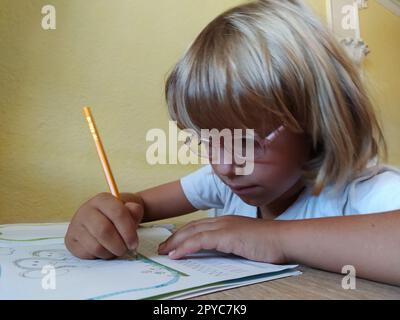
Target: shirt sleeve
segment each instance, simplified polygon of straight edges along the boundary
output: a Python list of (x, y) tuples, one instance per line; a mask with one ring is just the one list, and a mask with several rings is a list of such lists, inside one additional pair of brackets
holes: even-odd
[(400, 170), (396, 168), (388, 166), (382, 166), (377, 173), (363, 180), (358, 181), (353, 184), (350, 189), (349, 200), (351, 204), (351, 211), (355, 214), (365, 214), (385, 212), (389, 211), (400, 210)]
[(220, 187), (220, 183), (217, 182), (217, 178), (214, 173), (211, 166), (207, 165), (192, 173), (182, 178), (181, 178), (180, 182), (184, 193), (189, 202), (196, 208), (199, 210), (207, 210), (213, 208), (219, 209), (224, 207), (224, 203), (221, 192)]

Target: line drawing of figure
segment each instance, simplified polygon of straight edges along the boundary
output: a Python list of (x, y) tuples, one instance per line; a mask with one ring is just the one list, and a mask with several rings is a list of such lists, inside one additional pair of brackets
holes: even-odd
[(91, 264), (87, 262), (85, 263), (80, 262), (80, 260), (70, 255), (66, 250), (60, 249), (47, 249), (45, 250), (39, 250), (32, 252), (31, 257), (19, 259), (13, 261), (14, 265), (18, 268), (23, 270), (19, 275), (25, 278), (32, 278), (34, 279), (43, 277), (41, 271), (44, 266), (49, 265), (53, 266), (57, 272), (57, 276), (62, 276), (69, 272), (71, 268), (82, 267), (90, 267)]
[(12, 255), (15, 251), (15, 249), (7, 247), (0, 247), (0, 255), (5, 256)]
[(109, 267), (113, 263), (117, 264), (121, 262), (120, 260), (129, 261), (142, 264), (142, 269), (141, 274), (146, 277), (150, 277), (155, 281), (147, 286), (134, 288), (127, 290), (105, 293), (89, 299), (103, 299), (130, 293), (158, 288), (167, 286), (177, 282), (180, 278), (180, 273), (157, 263), (143, 256), (139, 255), (137, 260), (128, 255), (124, 257), (110, 261), (98, 260), (84, 260), (74, 257), (65, 249), (54, 248), (54, 249), (35, 250), (29, 254), (29, 257), (14, 260), (13, 263), (21, 271), (17, 274), (21, 277), (27, 279), (39, 279), (43, 277), (42, 270), (44, 266), (52, 265), (55, 268), (57, 277), (66, 275), (75, 269), (82, 268), (93, 268), (97, 266), (104, 266), (106, 263)]

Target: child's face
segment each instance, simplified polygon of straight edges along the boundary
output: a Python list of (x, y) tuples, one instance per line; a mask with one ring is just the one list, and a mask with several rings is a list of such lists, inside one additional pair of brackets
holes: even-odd
[(234, 193), (238, 195), (242, 200), (251, 205), (258, 206), (268, 205), (277, 202), (284, 201), (292, 195), (299, 187), (303, 187), (301, 169), (303, 165), (309, 158), (310, 146), (304, 134), (297, 134), (293, 133), (288, 130), (283, 130), (277, 137), (272, 144), (268, 146), (262, 159), (258, 160), (254, 163), (254, 170), (252, 174), (248, 175), (235, 175), (235, 164), (212, 164), (214, 171), (224, 183), (228, 185)]

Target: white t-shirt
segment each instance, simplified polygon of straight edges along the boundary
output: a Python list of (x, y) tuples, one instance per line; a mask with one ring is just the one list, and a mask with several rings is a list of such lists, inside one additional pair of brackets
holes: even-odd
[[(310, 188), (305, 188), (294, 203), (284, 212), (275, 219), (280, 220), (291, 220), (338, 216), (386, 212), (400, 209), (400, 169), (387, 165), (380, 165), (367, 168), (361, 176), (354, 180), (339, 192), (335, 194), (331, 192), (333, 188), (329, 186), (325, 187), (319, 196), (312, 196)], [(238, 215), (257, 218), (257, 207), (247, 204), (230, 190), (213, 171), (211, 166), (207, 165), (181, 179), (181, 183), (184, 193), (191, 204), (199, 210), (216, 209), (211, 211), (209, 216)]]

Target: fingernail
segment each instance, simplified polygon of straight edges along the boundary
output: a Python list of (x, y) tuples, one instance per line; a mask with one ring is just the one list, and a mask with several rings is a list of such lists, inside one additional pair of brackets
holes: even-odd
[(130, 250), (135, 250), (137, 247), (137, 243), (135, 242), (130, 245)]
[(171, 258), (173, 257), (176, 252), (176, 250), (173, 250), (169, 252), (168, 256)]

